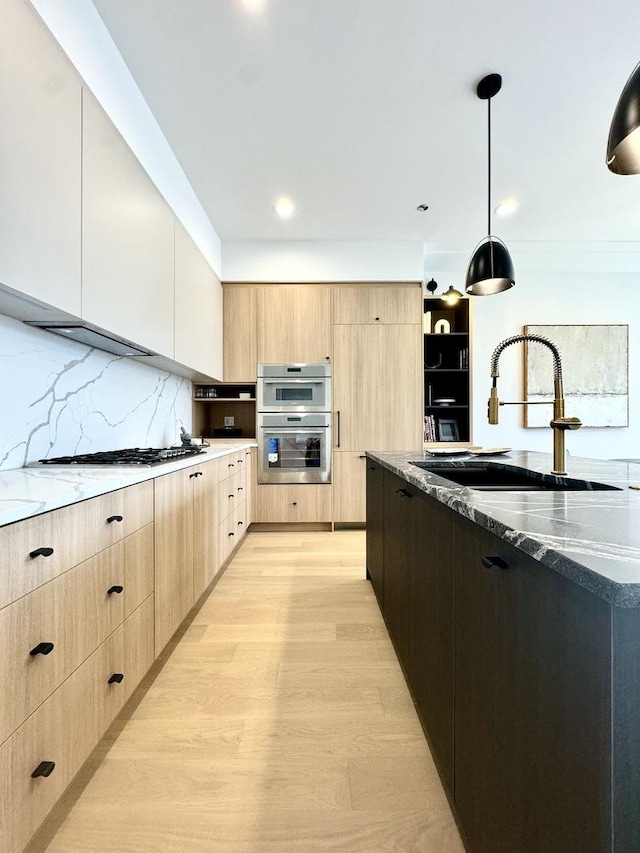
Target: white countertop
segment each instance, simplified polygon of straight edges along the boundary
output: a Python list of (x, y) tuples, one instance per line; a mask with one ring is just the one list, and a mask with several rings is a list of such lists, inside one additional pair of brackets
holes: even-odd
[(0, 471), (0, 527), (5, 525), (84, 500), (183, 469), (205, 463), (238, 450), (257, 446), (256, 440), (240, 439), (233, 443), (226, 439), (219, 442), (210, 441), (211, 446), (204, 449), (204, 453), (170, 462), (153, 465), (84, 467), (76, 466), (53, 466), (29, 467), (4, 471)]

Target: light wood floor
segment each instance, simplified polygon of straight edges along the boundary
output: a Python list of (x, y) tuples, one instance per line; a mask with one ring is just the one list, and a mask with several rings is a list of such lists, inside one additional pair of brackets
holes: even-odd
[(90, 769), (68, 799), (75, 804), (29, 848), (50, 853), (383, 853), (463, 853), (463, 847), (369, 583), (364, 580), (364, 532), (342, 531), (333, 533), (251, 533), (152, 683), (141, 685), (142, 697), (127, 719), (117, 724)]

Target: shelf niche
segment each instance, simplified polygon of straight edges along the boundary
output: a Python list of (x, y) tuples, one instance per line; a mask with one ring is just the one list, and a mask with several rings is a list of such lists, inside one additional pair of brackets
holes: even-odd
[[(193, 411), (193, 435), (205, 438), (256, 438), (256, 384), (221, 384), (194, 384)], [(234, 418), (233, 428), (225, 430), (225, 418)], [(241, 434), (237, 436), (236, 429), (241, 429)], [(240, 397), (241, 393), (249, 397)]]
[(424, 410), (424, 440), (428, 443), (454, 442), (471, 443), (470, 376), (470, 343), (469, 300), (463, 297), (456, 306), (447, 307), (439, 297), (427, 298), (423, 300)]

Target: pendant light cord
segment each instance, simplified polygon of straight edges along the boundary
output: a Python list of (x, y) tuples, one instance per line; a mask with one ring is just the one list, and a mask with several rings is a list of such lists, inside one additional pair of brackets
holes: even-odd
[(488, 190), (487, 194), (488, 202), (488, 218), (487, 233), (490, 238), (491, 232), (491, 100), (490, 96), (487, 100), (488, 108), (488, 171)]

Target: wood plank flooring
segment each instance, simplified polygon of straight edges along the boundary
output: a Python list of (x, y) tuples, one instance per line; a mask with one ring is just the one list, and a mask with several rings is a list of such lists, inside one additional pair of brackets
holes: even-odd
[(30, 853), (266, 853), (464, 853), (461, 842), (372, 591), (364, 576), (364, 532), (341, 531), (332, 533), (250, 533), (230, 565), (154, 679), (145, 680), (126, 718), (117, 723), (49, 826), (30, 848)]

